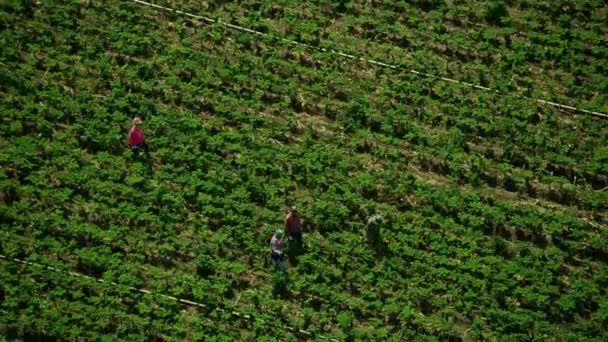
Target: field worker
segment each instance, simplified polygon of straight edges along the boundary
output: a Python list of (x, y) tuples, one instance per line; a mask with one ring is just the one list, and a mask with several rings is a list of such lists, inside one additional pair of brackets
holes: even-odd
[(379, 245), (381, 241), (381, 237), (380, 230), (381, 226), (384, 222), (383, 216), (379, 214), (375, 214), (370, 217), (367, 222), (366, 229), (366, 236), (368, 244), (375, 247)]
[(273, 235), (270, 241), (270, 250), (271, 260), (274, 266), (275, 267), (281, 269), (285, 269), (286, 264), (285, 260), (284, 249), (284, 232), (279, 229)]
[(134, 154), (134, 158), (137, 159), (141, 150), (144, 149), (144, 134), (142, 126), (143, 122), (138, 115), (133, 120), (133, 124), (130, 130), (128, 139), (129, 145)]
[(284, 225), (285, 232), (288, 237), (292, 238), (295, 243), (296, 247), (296, 254), (300, 252), (303, 246), (302, 237), (303, 222), (299, 215), (296, 207), (292, 205), (288, 210), (285, 218)]

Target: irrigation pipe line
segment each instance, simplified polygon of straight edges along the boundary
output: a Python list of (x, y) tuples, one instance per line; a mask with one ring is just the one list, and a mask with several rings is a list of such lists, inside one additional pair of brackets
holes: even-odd
[[(294, 45), (302, 46), (306, 48), (337, 55), (344, 58), (366, 62), (370, 64), (395, 70), (403, 70), (416, 75), (462, 85), (477, 89), (496, 93), (502, 95), (506, 94), (498, 90), (483, 86), (450, 78), (434, 75), (426, 72), (405, 68), (375, 60), (344, 53), (343, 52), (316, 46), (285, 38), (276, 37), (270, 34), (261, 32), (237, 25), (223, 22), (219, 19), (215, 19), (186, 12), (172, 8), (155, 4), (141, 0), (131, 0), (138, 4), (186, 16), (192, 18), (210, 23), (216, 23), (228, 28), (235, 30), (252, 34), (263, 37), (270, 37), (277, 38), (281, 41)], [(608, 119), (608, 114), (584, 109), (549, 101), (518, 94), (515, 95), (518, 97), (528, 99), (542, 105), (549, 105), (564, 110), (579, 112)]]
[[(57, 268), (23, 260), (16, 258), (11, 258), (0, 254), (0, 259), (9, 262), (13, 262), (33, 267), (39, 267), (49, 271), (65, 274), (75, 277), (87, 279), (94, 282), (109, 284), (115, 287), (121, 287), (136, 292), (154, 295), (177, 302), (181, 304), (202, 308), (207, 308), (209, 307), (205, 304), (176, 297), (135, 287), (119, 284), (115, 282), (105, 281), (104, 279), (96, 278), (75, 272), (63, 270)], [(228, 311), (224, 309), (215, 307), (215, 311), (223, 313), (229, 313), (236, 318), (240, 318), (251, 321), (257, 321), (267, 325), (267, 322), (258, 318), (253, 317), (248, 314), (242, 314), (236, 311)], [(289, 326), (278, 324), (275, 327), (281, 327), (293, 333), (298, 333), (309, 337), (313, 337), (313, 333), (309, 331), (301, 329), (297, 329)], [(317, 338), (334, 342), (339, 342), (337, 339), (331, 338), (321, 335), (314, 336)]]

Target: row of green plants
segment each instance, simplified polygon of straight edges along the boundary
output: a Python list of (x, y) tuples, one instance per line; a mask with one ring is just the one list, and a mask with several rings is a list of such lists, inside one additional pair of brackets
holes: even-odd
[[(514, 107), (508, 111), (513, 115), (517, 115), (523, 122), (519, 125), (511, 119), (504, 120), (497, 122), (482, 122), (470, 120), (471, 106), (470, 100), (466, 99), (462, 99), (463, 103), (456, 103), (453, 105), (444, 105), (443, 111), (442, 115), (436, 115), (428, 117), (425, 115), (422, 119), (429, 123), (440, 122), (444, 122), (448, 128), (457, 123), (457, 128), (456, 132), (467, 141), (471, 141), (478, 136), (492, 137), (496, 136), (496, 140), (503, 144), (505, 143), (507, 138), (512, 139), (521, 139), (522, 135), (514, 134), (523, 128), (528, 130), (532, 134), (536, 133), (537, 127), (525, 124), (530, 121), (535, 122), (543, 114), (536, 112), (535, 108), (522, 108), (524, 106), (528, 107), (530, 103), (519, 101), (522, 107), (510, 105), (507, 101), (501, 102), (496, 106), (488, 109), (490, 112), (499, 113), (505, 108)], [(587, 127), (591, 128), (599, 126), (598, 134), (595, 139), (586, 141), (581, 145), (579, 137), (564, 132), (560, 141), (552, 141), (545, 137), (541, 138), (528, 139), (524, 135), (525, 140), (518, 144), (518, 149), (526, 148), (530, 155), (537, 156), (548, 148), (551, 149), (536, 162), (532, 162), (528, 159), (525, 163), (527, 168), (536, 166), (534, 164), (544, 166), (542, 161), (548, 157), (552, 163), (572, 169), (576, 164), (573, 158), (565, 158), (559, 155), (566, 153), (571, 154), (570, 149), (576, 149), (576, 159), (580, 158), (582, 153), (586, 154), (587, 158), (591, 158), (592, 167), (587, 169), (593, 173), (604, 173), (603, 166), (604, 154), (601, 145), (596, 142), (605, 138), (605, 133), (597, 122), (583, 122), (578, 125), (566, 126), (556, 126), (560, 128), (576, 129), (582, 127)], [(365, 102), (350, 106), (350, 112), (363, 109), (367, 109), (373, 113), (360, 114), (358, 121), (364, 121), (370, 128), (377, 127), (376, 130), (382, 129), (386, 131), (388, 129), (389, 134), (396, 130), (398, 135), (403, 135), (404, 129), (409, 127), (398, 127), (389, 128), (388, 123), (392, 126), (399, 125), (399, 120), (391, 118), (384, 126), (379, 120), (379, 115), (393, 114), (397, 115), (407, 110), (407, 107), (403, 106), (396, 107), (390, 106), (387, 108), (384, 106), (377, 109), (377, 114), (375, 113), (376, 108), (367, 108), (376, 104), (374, 103), (370, 104)], [(390, 103), (389, 99), (398, 96), (400, 93), (407, 94), (417, 90), (423, 90), (420, 96), (407, 97), (402, 99), (396, 97), (399, 101), (418, 103), (421, 99), (425, 99), (425, 94), (424, 89), (429, 87), (429, 83), (419, 83), (411, 87), (404, 88), (403, 82), (398, 82), (396, 91), (388, 90), (386, 96), (379, 97), (377, 103)], [(193, 79), (192, 71), (200, 67), (193, 63), (182, 65), (170, 75), (179, 75), (179, 78), (173, 79), (177, 87), (183, 79), (183, 74), (190, 75), (186, 77), (189, 81), (195, 85), (199, 85), (194, 74), (195, 79)], [(290, 70), (280, 65), (272, 68), (278, 69), (279, 75), (274, 75), (273, 82), (256, 82), (257, 89), (266, 89), (269, 84), (276, 84), (280, 79), (281, 74), (297, 73), (299, 75), (303, 74), (302, 68)], [(284, 94), (287, 93), (292, 99), (298, 95), (298, 89), (303, 85), (290, 82), (284, 87), (271, 89)], [(597, 183), (600, 188), (605, 181), (605, 177), (592, 174), (588, 177), (582, 169), (578, 175), (577, 180), (589, 178), (592, 184)], [(369, 89), (363, 89), (355, 92), (348, 89), (343, 89), (338, 91), (337, 97), (340, 97), (340, 92), (350, 100), (352, 98), (362, 98), (362, 94)], [(489, 117), (486, 105), (487, 101), (476, 101), (475, 106), (484, 106), (479, 109), (476, 120), (485, 120)], [(445, 102), (444, 98), (449, 99), (459, 98), (459, 96), (454, 94), (454, 88), (447, 88), (451, 89), (445, 92), (441, 92), (441, 98), (436, 101), (432, 101), (429, 105), (437, 105), (433, 103)], [(138, 75), (144, 75), (152, 79), (156, 74), (151, 70), (149, 65), (142, 65), (139, 63), (137, 67)], [(424, 143), (428, 141), (428, 137), (418, 137), (421, 131), (424, 131), (427, 127), (413, 127), (412, 131), (418, 132), (413, 138)], [(467, 120), (461, 123), (450, 118), (456, 111), (459, 115), (467, 117)], [(550, 126), (546, 130), (555, 129), (556, 121), (553, 117), (553, 113), (548, 112)], [(522, 159), (522, 155), (504, 155), (512, 160), (518, 161)], [(254, 73), (248, 80), (256, 80), (260, 78), (260, 74)], [(195, 99), (181, 99), (176, 95), (176, 100), (190, 102), (191, 105)], [(317, 92), (323, 88), (316, 84), (311, 90)], [(151, 85), (144, 88), (153, 93), (156, 91)], [(440, 136), (431, 143), (442, 142), (444, 137)], [(342, 109), (330, 107), (330, 111), (334, 112)], [(186, 43), (192, 39), (189, 36), (182, 40)], [(497, 101), (496, 97), (490, 97), (488, 101)], [(229, 75), (230, 70), (225, 70), (222, 74)], [(516, 150), (509, 146), (505, 146), (507, 150)], [(574, 180), (573, 176), (569, 175), (568, 177), (570, 181)], [(137, 42), (134, 46), (140, 46), (142, 42)], [(343, 80), (340, 84), (347, 84), (347, 80)], [(524, 114), (518, 112), (522, 110), (528, 111)], [(318, 99), (313, 98), (308, 101), (313, 102)], [(303, 81), (308, 81), (311, 79), (305, 77)], [(309, 70), (309, 73), (318, 71), (316, 70)], [(193, 51), (189, 51), (188, 55), (192, 55)], [(440, 96), (432, 92), (435, 97)], [(351, 119), (347, 123), (353, 124)], [(590, 151), (597, 151), (591, 155)], [(131, 74), (126, 77), (131, 77), (135, 75)], [(221, 82), (218, 78), (215, 82)], [(136, 85), (127, 84), (130, 87)], [(269, 77), (267, 73), (263, 76)], [(185, 89), (192, 89), (192, 87), (188, 87)], [(158, 90), (164, 95), (162, 90)], [(349, 93), (354, 93), (351, 97)], [(184, 89), (182, 85), (180, 88)]]
[[(470, 101), (465, 99), (466, 107), (461, 104), (452, 106), (444, 105), (445, 111), (450, 114), (455, 111), (468, 118), (465, 122), (457, 123), (457, 129), (453, 129), (450, 135), (458, 134), (456, 143), (464, 145), (465, 141), (471, 141), (480, 135), (488, 137), (497, 136), (496, 143), (504, 144), (503, 137), (522, 141), (516, 146), (520, 149), (527, 148), (529, 155), (538, 156), (544, 150), (548, 148), (552, 150), (545, 152), (552, 162), (558, 164), (558, 176), (563, 176), (573, 183), (578, 183), (582, 180), (591, 183), (596, 188), (605, 186), (606, 180), (602, 174), (603, 160), (602, 148), (595, 141), (603, 139), (601, 128), (597, 137), (582, 144), (575, 141), (575, 135), (565, 133), (560, 136), (563, 141), (552, 141), (545, 137), (532, 139), (514, 133), (522, 129), (526, 129), (533, 134), (537, 134), (538, 127), (527, 123), (539, 120), (541, 114), (530, 111), (524, 115), (516, 112), (522, 108), (511, 105), (507, 106), (508, 102), (499, 102), (505, 107), (512, 107), (511, 111), (524, 121), (517, 125), (511, 118), (501, 121), (499, 126), (493, 122), (481, 122), (470, 119), (470, 113), (459, 108), (470, 108)], [(306, 103), (302, 104), (300, 91), (306, 89), (306, 84), (296, 84), (288, 81), (285, 87), (276, 87), (277, 83), (281, 81), (281, 75), (287, 75), (291, 72), (300, 75), (304, 82), (312, 79), (305, 76), (306, 69), (299, 68), (292, 71), (286, 68), (294, 69), (285, 61), (285, 66), (267, 63), (265, 67), (272, 66), (272, 70), (277, 70), (278, 75), (270, 75), (266, 72), (262, 75), (266, 77), (273, 77), (273, 82), (261, 81), (259, 71), (249, 77), (245, 77), (241, 74), (235, 78), (227, 79), (231, 72), (230, 68), (224, 69), (219, 66), (214, 65), (212, 69), (219, 72), (222, 76), (215, 78), (214, 85), (221, 83), (220, 87), (233, 87), (245, 94), (261, 90), (274, 91), (287, 95), (277, 98), (279, 108), (290, 104), (296, 107), (300, 106), (306, 108)], [(419, 143), (428, 144), (430, 139), (424, 136), (420, 136), (426, 127), (403, 127), (403, 121), (392, 117), (384, 124), (380, 115), (386, 116), (391, 114), (398, 115), (408, 108), (400, 106), (396, 108), (378, 108), (378, 114), (375, 113), (374, 103), (370, 104), (364, 101), (346, 107), (353, 115), (349, 116), (344, 123), (347, 129), (361, 121), (367, 126), (378, 131), (382, 131), (392, 134), (397, 133), (400, 137), (407, 133), (406, 128), (416, 132), (416, 135), (409, 137)], [(183, 65), (175, 71), (175, 75), (180, 75), (180, 79), (175, 79), (175, 86), (181, 89), (191, 89), (195, 86), (200, 86), (202, 81), (195, 70), (201, 70), (195, 63), (188, 65)], [(501, 155), (510, 159), (513, 163), (526, 168), (541, 168), (553, 172), (557, 168), (549, 168), (547, 163), (537, 157), (534, 162), (509, 146), (504, 147), (511, 152)], [(592, 158), (592, 174), (574, 170), (574, 159), (560, 157), (562, 151), (569, 154), (571, 149), (577, 149), (576, 153), (584, 153)], [(345, 107), (341, 102), (332, 102), (329, 109), (321, 110), (323, 114), (329, 116)], [(348, 89), (336, 90), (336, 97), (362, 98), (360, 94), (356, 93), (351, 96), (346, 94), (354, 92)], [(197, 102), (199, 98), (182, 99), (176, 98), (180, 103), (184, 102), (191, 108), (198, 108), (202, 104)], [(449, 127), (455, 124), (455, 120), (446, 115), (442, 115), (438, 118)], [(558, 123), (556, 119), (549, 116), (547, 130), (554, 129)], [(242, 82), (246, 80), (250, 85), (258, 87), (253, 89), (249, 86), (233, 85), (232, 80)], [(183, 81), (183, 74), (188, 75), (186, 80), (194, 85), (191, 86), (180, 86), (180, 81)], [(487, 107), (477, 113), (480, 120), (486, 119)], [(432, 139), (430, 143), (437, 144), (444, 141), (444, 135)], [(311, 92), (327, 91), (317, 85), (313, 85)], [(437, 116), (427, 118), (423, 117), (430, 125), (437, 120)], [(391, 91), (383, 95), (394, 97), (399, 96), (399, 92)], [(405, 88), (399, 84), (399, 90), (406, 94), (413, 89)], [(454, 94), (454, 90), (441, 93), (446, 98)], [(359, 114), (357, 119), (357, 111), (368, 110), (372, 113)], [(407, 102), (417, 101), (421, 96), (411, 99), (402, 99)], [(376, 103), (389, 103), (383, 96)], [(306, 102), (310, 103), (317, 102), (316, 98), (308, 98)], [(595, 144), (597, 152), (591, 155), (588, 153), (593, 150)], [(505, 131), (501, 134), (497, 127), (504, 127)], [(557, 126), (571, 129), (577, 129), (573, 126)], [(591, 121), (590, 123), (599, 128), (598, 122)], [(172, 96), (163, 95), (166, 99), (173, 100)], [(196, 54), (201, 57), (209, 55)], [(494, 110), (498, 111), (499, 106), (496, 106)], [(421, 89), (418, 85), (414, 90)], [(191, 38), (185, 38), (186, 43)], [(484, 105), (478, 101), (477, 105)], [(557, 146), (560, 150), (554, 150)], [(200, 72), (199, 75), (207, 73)]]
[[(464, 28), (455, 27), (444, 18), (451, 15), (442, 11), (426, 14), (413, 4), (402, 4), (398, 9), (394, 3), (364, 6), (353, 3), (346, 12), (337, 11), (330, 3), (309, 2), (303, 5), (290, 1), (262, 5), (255, 1), (202, 7), (197, 2), (184, 1), (177, 3), (159, 3), (231, 22), (315, 45), (320, 45), (393, 63), (421, 69), (432, 73), (507, 91), (523, 93), (532, 96), (583, 106), (606, 112), (606, 86), (604, 65), (602, 58), (606, 46), (603, 32), (600, 28), (606, 17), (602, 7), (593, 8), (591, 18), (573, 22), (569, 15), (564, 15), (556, 25), (536, 24), (536, 28), (530, 27), (531, 37), (522, 37), (514, 26), (507, 22), (502, 26), (471, 26)], [(484, 9), (490, 4), (484, 3), (467, 8)], [(538, 16), (537, 12), (524, 10), (531, 17)], [(510, 18), (506, 8), (503, 17)], [(514, 14), (522, 11), (514, 8)]]
[[(432, 186), (416, 180), (416, 174), (404, 170), (395, 139), (388, 133), (369, 130), (364, 120), (353, 121), (349, 130), (339, 130), (350, 117), (339, 115), (345, 104), (336, 105), (334, 123), (335, 133), (321, 136), (315, 128), (299, 125), (300, 114), (289, 102), (265, 103), (261, 85), (244, 83), (247, 60), (256, 77), (283, 87), (286, 83), (260, 70), (260, 64), (235, 50), (232, 62), (243, 61), (243, 68), (219, 68), (227, 59), (204, 59), (211, 67), (197, 65), (193, 68), (225, 82), (209, 81), (196, 74), (187, 82), (188, 72), (166, 71), (166, 75), (150, 74), (152, 68), (182, 68), (183, 59), (197, 57), (196, 48), (186, 48), (188, 36), (163, 44), (165, 35), (145, 35), (152, 45), (165, 47), (158, 55), (131, 51), (121, 60), (106, 57), (104, 45), (88, 49), (88, 33), (76, 39), (85, 47), (66, 57), (67, 49), (39, 56), (35, 53), (54, 41), (40, 41), (25, 48), (36, 58), (46, 58), (40, 66), (46, 73), (17, 67), (21, 57), (3, 49), (2, 61), (14, 83), (1, 89), (11, 97), (6, 108), (12, 130), (2, 131), (3, 194), (11, 203), (3, 211), (2, 253), (54, 265), (125, 284), (228, 307), (241, 295), (239, 310), (340, 338), (413, 338), (425, 334), (442, 338), (510, 336), (515, 338), (546, 333), (600, 338), (606, 317), (600, 290), (605, 282), (605, 234), (584, 221), (558, 211), (502, 201), (454, 186)], [(281, 224), (280, 208), (287, 202), (296, 200), (311, 223), (311, 232), (306, 236), (310, 250), (290, 272), (290, 279), (281, 298), (273, 297), (270, 273), (264, 266), (267, 236)], [(80, 326), (94, 334), (107, 334), (115, 338), (167, 336), (177, 339), (216, 334), (235, 339), (238, 329), (229, 323), (221, 334), (200, 317), (184, 324), (182, 307), (170, 305), (162, 317), (146, 310), (135, 314), (147, 320), (134, 328)], [(149, 164), (131, 164), (122, 144), (130, 115), (143, 113), (153, 151)], [(388, 245), (384, 257), (374, 257), (361, 240), (362, 221), (376, 202), (388, 213), (390, 223), (385, 236)], [(132, 14), (123, 3), (93, 10), (81, 19), (97, 20), (78, 32), (99, 32), (99, 25), (114, 15), (140, 34), (157, 27)], [(13, 306), (1, 307), (12, 314), (5, 321), (19, 337), (32, 330), (43, 336), (78, 336), (79, 331), (67, 332), (70, 321), (48, 330), (51, 313), (38, 320), (20, 320)], [(41, 291), (58, 291), (52, 302), (62, 303), (74, 292), (62, 277)], [(107, 32), (117, 46), (138, 36), (122, 26)], [(59, 6), (53, 24), (60, 33), (74, 6)], [(265, 333), (284, 340), (284, 331), (246, 328), (259, 337)], [(391, 148), (359, 147), (371, 138), (390, 144)], [(18, 291), (18, 279), (2, 287), (3, 293)], [(35, 300), (21, 294), (22, 306), (36, 308)], [(90, 307), (78, 306), (80, 315), (93, 318)], [(4, 264), (2, 270), (16, 274), (28, 274), (28, 270), (15, 271)], [(46, 18), (39, 16), (34, 22), (44, 28)], [(130, 306), (117, 306), (117, 312), (131, 312)], [(56, 311), (65, 313), (70, 306), (61, 304)], [(82, 135), (92, 138), (92, 144), (82, 143)], [(136, 329), (153, 325), (152, 333)], [(552, 310), (558, 302), (563, 311)]]
[(282, 336), (281, 340), (296, 341), (297, 337), (282, 327), (260, 319), (256, 322), (235, 318), (229, 313), (223, 313), (210, 308), (196, 310), (167, 298), (154, 294), (144, 294), (130, 290), (125, 286), (117, 286), (89, 279), (46, 270), (37, 266), (26, 266), (0, 260), (3, 283), (0, 293), (3, 303), (3, 314), (0, 320), (3, 336), (10, 340), (46, 340), (50, 337), (110, 341), (118, 338), (136, 341), (178, 341), (188, 338), (199, 340), (231, 341), (237, 339), (250, 339), (255, 337), (275, 340), (274, 336)]

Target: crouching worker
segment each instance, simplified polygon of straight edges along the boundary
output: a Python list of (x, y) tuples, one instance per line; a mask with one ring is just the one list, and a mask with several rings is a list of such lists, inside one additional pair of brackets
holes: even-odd
[(368, 243), (371, 247), (376, 248), (380, 247), (382, 243), (381, 232), (381, 227), (385, 220), (384, 220), (383, 216), (379, 214), (375, 214), (368, 219), (366, 227), (366, 238)]
[(286, 270), (286, 260), (284, 250), (285, 243), (284, 238), (284, 234), (282, 230), (277, 230), (273, 235), (270, 241), (270, 255), (272, 263), (274, 267), (280, 270)]
[(137, 115), (133, 120), (133, 124), (130, 130), (128, 139), (129, 145), (133, 153), (133, 157), (137, 160), (141, 151), (145, 149), (144, 133), (142, 128), (143, 122)]

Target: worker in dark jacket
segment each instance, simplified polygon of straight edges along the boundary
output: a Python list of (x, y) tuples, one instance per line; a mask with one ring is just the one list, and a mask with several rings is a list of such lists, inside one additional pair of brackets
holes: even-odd
[(284, 228), (286, 236), (291, 238), (295, 242), (296, 252), (295, 254), (297, 254), (301, 251), (303, 246), (302, 235), (303, 225), (303, 221), (300, 217), (296, 207), (294, 205), (288, 209), (284, 222)]
[(379, 214), (375, 214), (370, 217), (367, 222), (366, 227), (366, 238), (369, 245), (373, 247), (378, 247), (382, 241), (380, 231), (381, 226), (384, 222), (383, 216)]

